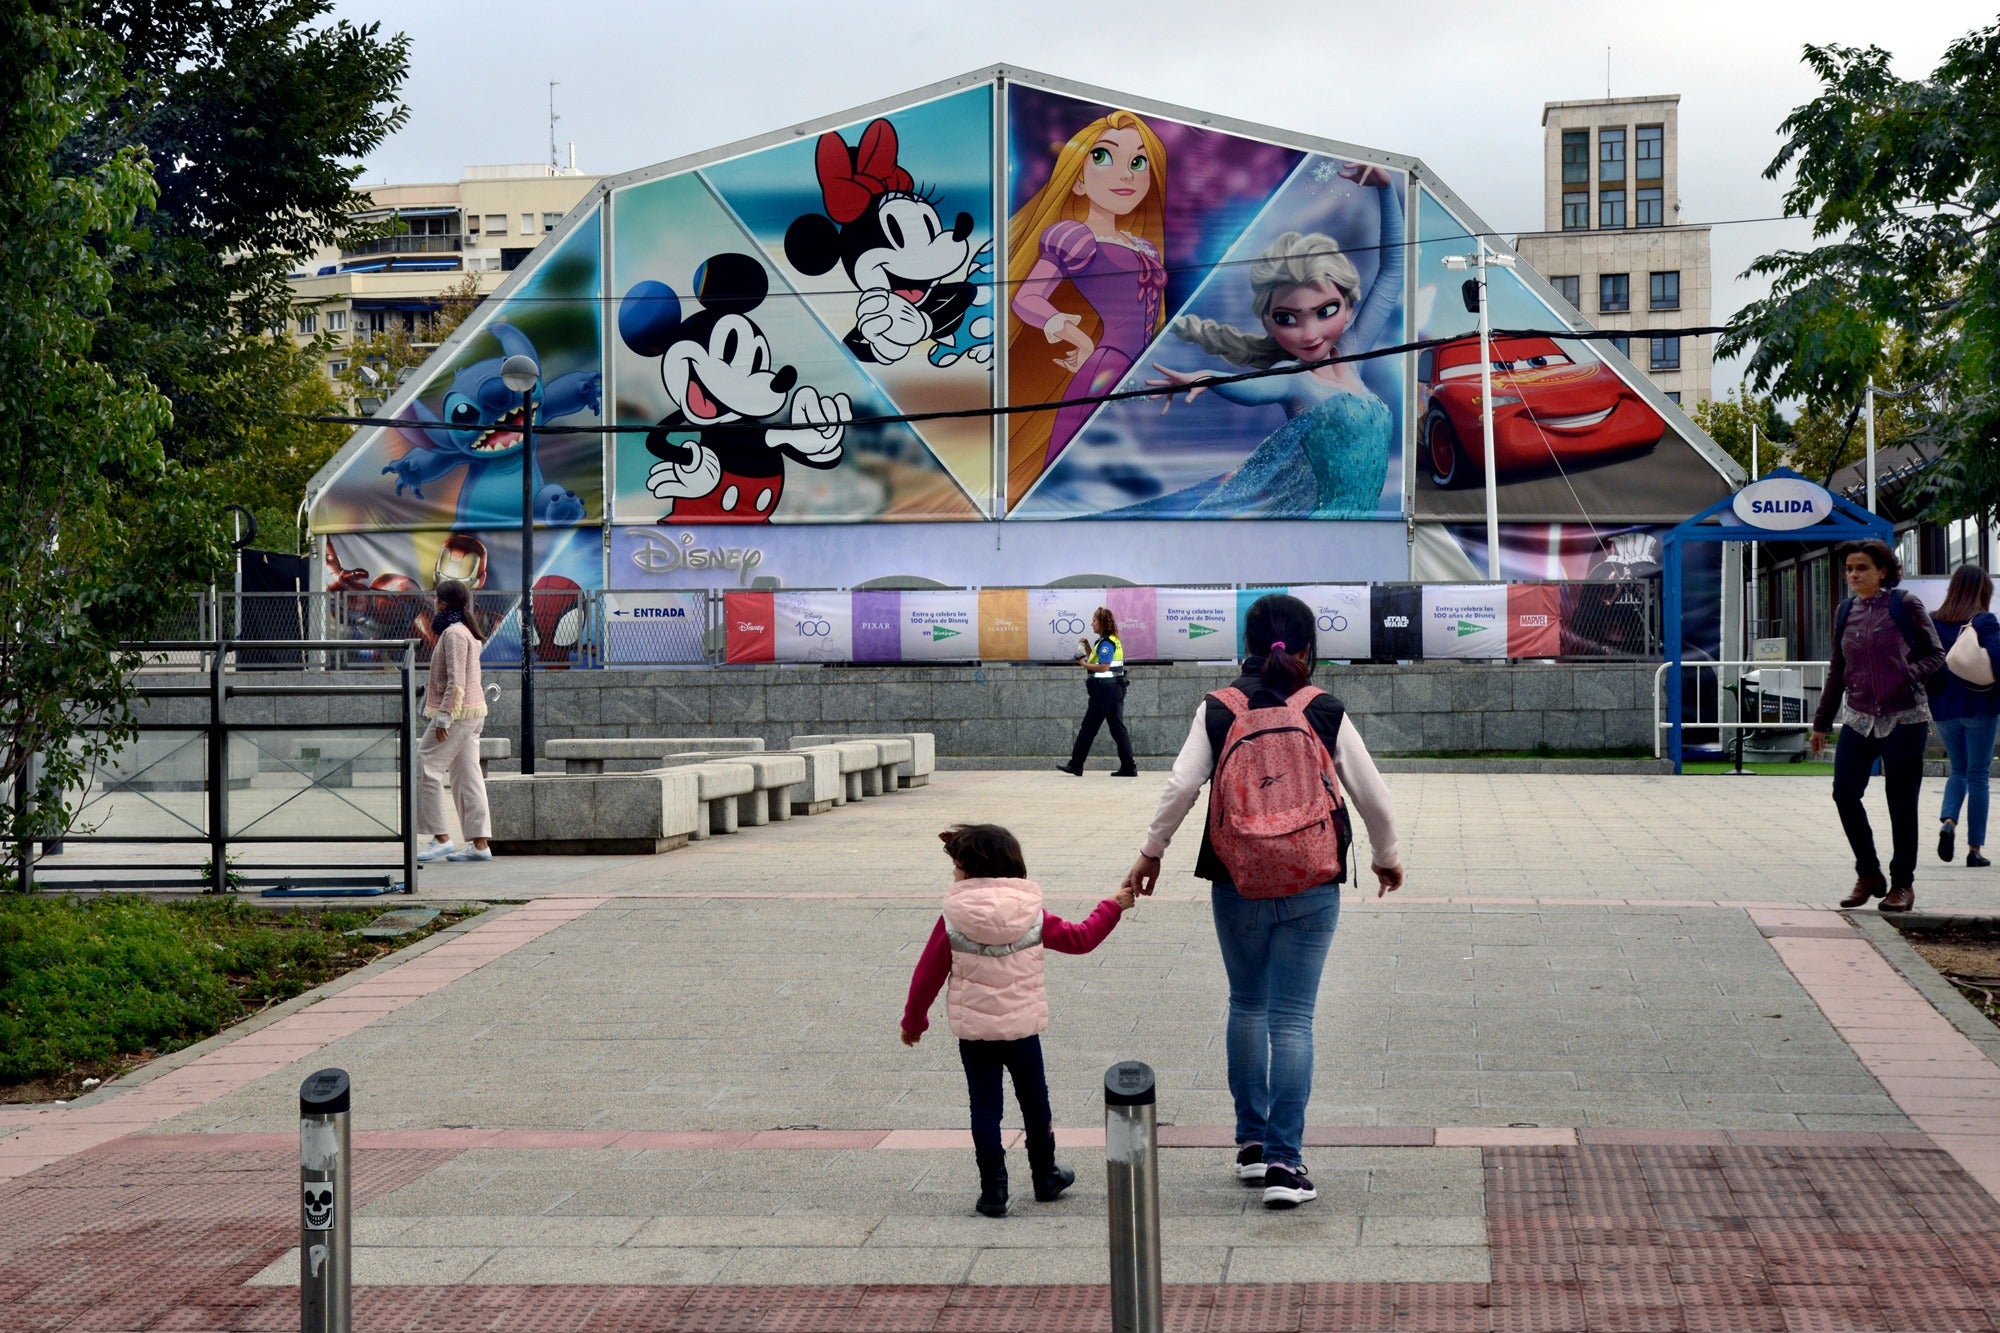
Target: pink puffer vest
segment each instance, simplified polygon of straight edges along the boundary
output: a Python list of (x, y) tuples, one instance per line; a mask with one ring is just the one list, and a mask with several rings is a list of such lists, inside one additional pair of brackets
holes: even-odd
[(1049, 1012), (1043, 974), (1044, 950), (1040, 940), (1043, 920), (1042, 894), (1037, 883), (1023, 879), (973, 879), (955, 882), (945, 896), (943, 915), (951, 948), (951, 969), (947, 992), (947, 1020), (954, 1036), (969, 1040), (1013, 1040), (1042, 1032), (1047, 1027)]

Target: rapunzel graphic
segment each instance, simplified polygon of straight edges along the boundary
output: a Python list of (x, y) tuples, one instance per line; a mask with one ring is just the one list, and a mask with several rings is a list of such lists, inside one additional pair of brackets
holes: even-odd
[[(1163, 262), (1166, 167), (1165, 149), (1150, 125), (1129, 111), (1114, 111), (1086, 125), (1058, 151), (1048, 181), (1011, 218), (1007, 274), (1013, 291), (1008, 379), (1010, 401), (1021, 404), (1083, 397), (1112, 392), (1162, 325), (1166, 274)], [(1021, 413), (1010, 430), (1008, 495), (1019, 498), (1063, 449), (1096, 407), (1088, 402), (1051, 412)]]

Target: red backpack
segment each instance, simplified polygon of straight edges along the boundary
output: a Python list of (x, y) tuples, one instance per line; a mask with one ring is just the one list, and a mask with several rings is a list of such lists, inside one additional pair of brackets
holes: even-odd
[(1234, 715), (1212, 778), (1209, 812), (1210, 842), (1242, 897), (1256, 899), (1289, 896), (1311, 886), (1343, 880), (1348, 821), (1333, 759), (1306, 715), (1304, 708), (1324, 691), (1306, 685), (1277, 707), (1252, 709), (1244, 692), (1234, 687), (1209, 695)]

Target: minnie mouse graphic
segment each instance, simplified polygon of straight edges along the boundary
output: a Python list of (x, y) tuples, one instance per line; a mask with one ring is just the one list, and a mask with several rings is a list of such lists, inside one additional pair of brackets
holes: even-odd
[(876, 119), (867, 126), (852, 149), (836, 131), (821, 135), (816, 148), (816, 170), (825, 212), (798, 216), (786, 231), (785, 256), (800, 272), (817, 277), (840, 265), (859, 292), (854, 327), (843, 340), (857, 360), (892, 364), (929, 339), (931, 364), (943, 366), (965, 357), (979, 363), (991, 359), (992, 320), (975, 308), (991, 301), (990, 286), (962, 280), (991, 268), (991, 242), (974, 254), (971, 240), (974, 218), (961, 210), (946, 229), (933, 199), (898, 162), (897, 131), (887, 119)]

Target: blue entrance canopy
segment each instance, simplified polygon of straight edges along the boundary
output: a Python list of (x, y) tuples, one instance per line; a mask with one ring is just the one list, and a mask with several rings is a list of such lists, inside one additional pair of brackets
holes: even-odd
[[(1670, 726), (1669, 751), (1676, 775), (1682, 772), (1683, 753), (1682, 682), (1683, 661), (1681, 544), (1687, 542), (1818, 542), (1833, 543), (1874, 539), (1893, 544), (1893, 524), (1840, 496), (1829, 492), (1833, 507), (1827, 519), (1799, 529), (1777, 530), (1748, 525), (1736, 520), (1733, 511), (1735, 496), (1721, 500), (1671, 529), (1663, 536), (1664, 589), (1663, 632), (1668, 642), (1667, 711)], [(1778, 466), (1756, 480), (1786, 479), (1811, 482), (1792, 469)]]

